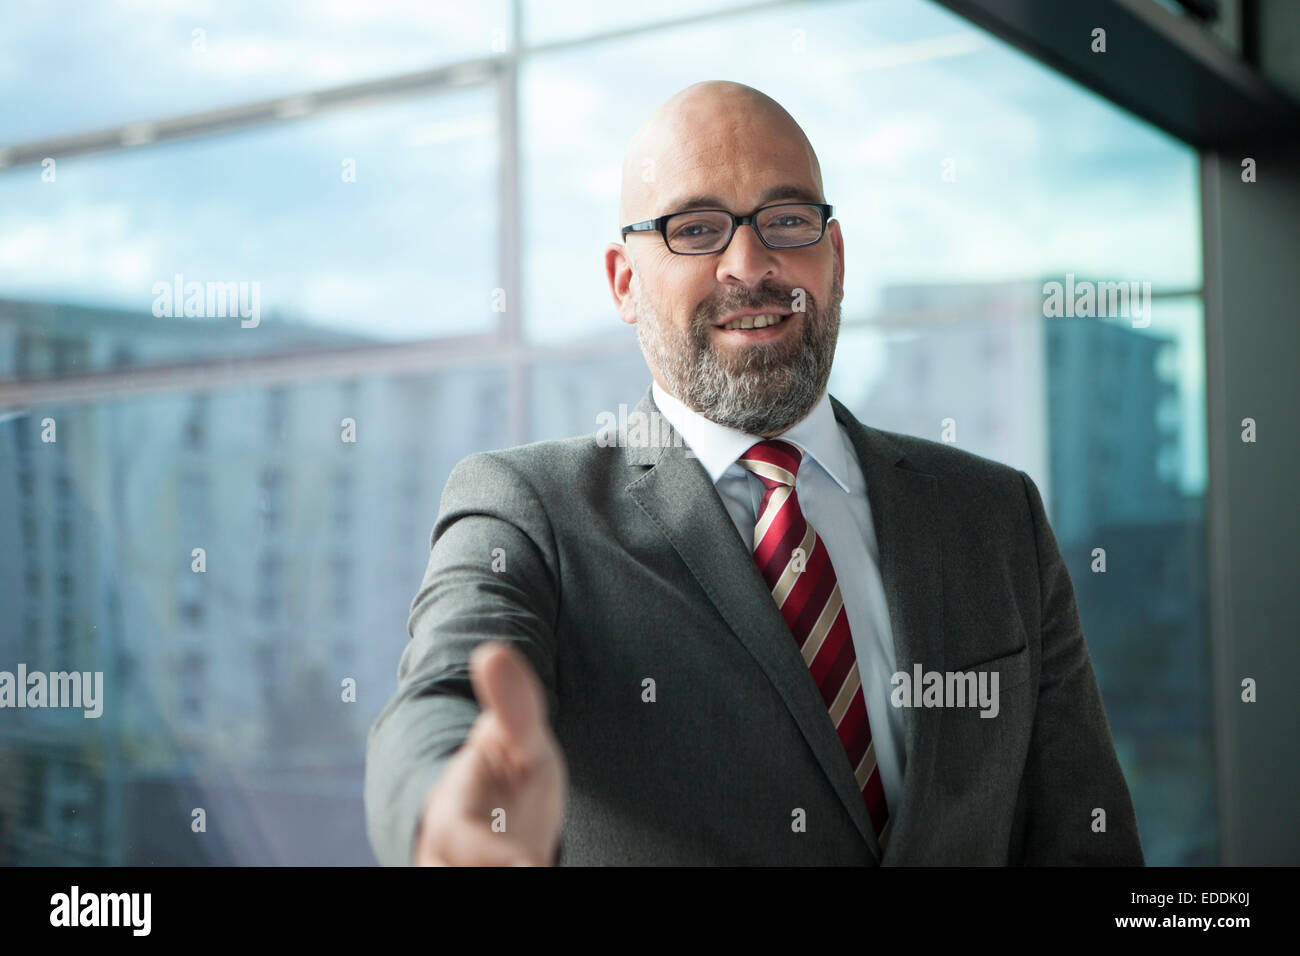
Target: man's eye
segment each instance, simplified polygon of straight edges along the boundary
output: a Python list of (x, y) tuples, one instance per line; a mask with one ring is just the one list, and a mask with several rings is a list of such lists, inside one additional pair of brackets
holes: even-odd
[(695, 223), (686, 225), (675, 231), (674, 235), (686, 238), (691, 238), (698, 237), (711, 230), (710, 225), (703, 223)]

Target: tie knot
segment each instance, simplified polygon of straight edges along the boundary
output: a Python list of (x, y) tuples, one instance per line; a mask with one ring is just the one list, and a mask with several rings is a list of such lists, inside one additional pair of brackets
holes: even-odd
[(737, 463), (755, 474), (769, 487), (776, 485), (794, 486), (803, 453), (798, 447), (789, 442), (778, 439), (771, 439), (756, 443), (739, 458)]

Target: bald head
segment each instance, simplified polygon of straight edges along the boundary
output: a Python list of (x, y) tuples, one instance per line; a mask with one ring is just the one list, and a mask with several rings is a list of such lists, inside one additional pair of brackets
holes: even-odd
[(804, 132), (784, 108), (766, 94), (745, 85), (728, 81), (706, 81), (689, 86), (659, 106), (632, 136), (624, 158), (619, 213), (619, 226), (676, 211), (667, 207), (698, 196), (717, 196), (722, 206), (740, 214), (751, 210), (732, 206), (763, 202), (757, 191), (786, 185), (811, 191), (810, 199), (824, 201), (819, 163)]

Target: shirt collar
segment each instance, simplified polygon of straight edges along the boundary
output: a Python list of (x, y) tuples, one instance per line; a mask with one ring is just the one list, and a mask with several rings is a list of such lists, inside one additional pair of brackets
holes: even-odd
[[(654, 400), (659, 409), (693, 451), (715, 484), (746, 450), (763, 439), (711, 421), (688, 407), (654, 381), (652, 388)], [(796, 444), (824, 470), (844, 491), (848, 493), (846, 452), (827, 392), (823, 392), (818, 402), (809, 415), (778, 437)]]

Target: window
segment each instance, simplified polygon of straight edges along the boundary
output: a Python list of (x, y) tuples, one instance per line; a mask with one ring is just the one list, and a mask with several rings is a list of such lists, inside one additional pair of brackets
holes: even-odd
[(284, 655), (281, 647), (276, 642), (264, 642), (255, 649), (255, 672), (259, 677), (263, 699), (270, 699), (281, 689), (283, 682), (282, 668)]
[[(280, 527), (283, 515), (285, 502), (285, 491), (283, 475), (279, 467), (269, 467), (262, 471), (259, 489), (259, 513), (261, 518), (263, 534), (277, 531)], [(267, 436), (271, 442), (277, 441), (273, 436)]]
[[(1201, 715), (1211, 710), (1209, 683), (1193, 663), (1209, 653), (1203, 594), (1194, 584), (1145, 587), (1142, 575), (1090, 575), (1088, 557), (1097, 541), (1139, 532), (1171, 560), (1203, 567), (1201, 507), (1205, 484), (1203, 328), (1197, 157), (1195, 151), (934, 4), (883, 0), (869, 3), (791, 4), (542, 52), (525, 62), (521, 106), (523, 121), (525, 331), (536, 342), (592, 349), (608, 341), (608, 355), (567, 380), (558, 368), (537, 367), (532, 439), (592, 428), (597, 412), (639, 399), (635, 337), (615, 317), (598, 263), (605, 243), (617, 240), (618, 167), (628, 134), (661, 99), (699, 78), (698, 62), (730, 63), (726, 76), (768, 92), (796, 117), (818, 151), (826, 192), (843, 230), (847, 260), (841, 336), (830, 389), (868, 424), (939, 440), (941, 420), (957, 419), (957, 446), (1023, 468), (1038, 483), (1079, 593), (1080, 616), (1101, 680), (1113, 734), (1131, 787), (1149, 864), (1212, 863), (1218, 820), (1212, 741)], [(1149, 325), (1118, 314), (1099, 318), (1046, 318), (1044, 285), (1068, 276), (1095, 282), (1150, 282)], [(1139, 689), (1158, 680), (1177, 686), (1162, 723), (1150, 720), (1151, 700)], [(998, 378), (990, 383), (981, 371), (980, 328), (998, 338)], [(589, 81), (624, 76), (629, 64), (656, 64), (631, 83)], [(563, 212), (574, 225), (560, 236), (546, 226)], [(799, 36), (816, 69), (790, 52)], [(1135, 643), (1152, 646), (1151, 657), (1125, 656)], [(1172, 607), (1177, 619), (1159, 629), (1152, 622)], [(1117, 209), (1123, 209), (1125, 229), (1113, 228)]]
[[(19, 5), (6, 13), (6, 29), (0, 37), (0, 61), (7, 63), (7, 140), (22, 142), (123, 123), (201, 111), (428, 68), (504, 49), (511, 39), (506, 0), (478, 0), (471, 4), (413, 4), (397, 0), (367, 0), (364, 17), (347, 4), (269, 6), (257, 0), (224, 0), (199, 12), (163, 2), (89, 8), (75, 0), (51, 0), (42, 4)], [(60, 60), (57, 72), (46, 69), (54, 51)]]
[[(287, 410), (286, 392), (281, 387), (266, 391), (266, 420), (268, 440), (273, 443), (279, 443), (284, 441)], [(264, 473), (263, 480), (264, 487), (271, 483)]]
[(280, 612), (284, 595), (284, 585), (283, 574), (284, 566), (283, 557), (278, 553), (264, 553), (258, 561), (257, 600), (258, 612), (263, 620), (275, 620)]
[(341, 533), (346, 533), (352, 526), (352, 500), (353, 476), (349, 472), (340, 471), (335, 474), (334, 481), (332, 512), (332, 523), (335, 530)]
[[(57, 664), (97, 669), (99, 644), (123, 666), (105, 667), (108, 699), (131, 699), (121, 732), (138, 741), (170, 740), (167, 714), (195, 720), (186, 745), (245, 770), (268, 762), (272, 740), (356, 802), (245, 792), (270, 827), (288, 802), (338, 839), (284, 838), (293, 863), (369, 863), (354, 763), (385, 694), (367, 692), (330, 733), (337, 760), (310, 746), (326, 696), (315, 690), (288, 706), (315, 666), (377, 688), (390, 687), (445, 479), (472, 452), (595, 430), (598, 415), (635, 403), (650, 381), (632, 330), (614, 314), (600, 261), (604, 245), (616, 239), (620, 163), (628, 135), (652, 107), (714, 65), (780, 100), (812, 138), (846, 243), (846, 295), (831, 391), (868, 424), (938, 439), (942, 419), (958, 419), (957, 446), (1025, 468), (1042, 490), (1067, 563), (1151, 865), (1215, 862), (1217, 837), (1204, 584), (1205, 382), (1196, 153), (930, 1), (876, 0), (748, 5), (722, 0), (627, 5), (566, 2), (329, 5), (312, 13), (244, 0), (211, 5), (200, 22), (157, 2), (104, 10), (53, 0), (13, 6), (0, 33), (0, 90), (9, 109), (0, 136), (0, 377), (41, 379), (67, 398), (0, 421), (0, 448), (29, 464), (16, 483), (25, 564), (0, 579), (0, 597), (20, 595), (29, 646), (41, 651), (43, 626), (58, 640)], [(1069, 276), (1151, 282), (1150, 320), (1045, 318), (1043, 285)], [(56, 182), (42, 182), (40, 162), (5, 167), (17, 145), (111, 127), (130, 143), (59, 159)], [(168, 749), (125, 754), (128, 808), (135, 775), (171, 776), (182, 793), (190, 771)], [(139, 121), (170, 117), (195, 123), (228, 106), (230, 125), (153, 143)], [(36, 756), (25, 826), (35, 831), (62, 806)], [(1171, 571), (1156, 577), (1088, 572), (1092, 548)], [(31, 839), (29, 864), (78, 862), (76, 845)], [(181, 838), (152, 843), (148, 862), (187, 862)], [(221, 637), (202, 655), (174, 647), (200, 626)], [(59, 420), (57, 447), (39, 441), (46, 414)], [(77, 610), (36, 607), (35, 600), (73, 595)], [(339, 441), (339, 418), (357, 419), (357, 443)], [(111, 864), (146, 862), (127, 840)], [(191, 573), (191, 548), (207, 550), (205, 574)], [(275, 116), (252, 116), (257, 102), (278, 97)]]
[[(493, 332), (501, 314), (494, 312), (492, 292), (502, 281), (491, 264), (497, 240), (497, 163), (490, 89), (479, 87), (313, 115), (287, 123), (253, 126), (234, 135), (211, 136), (67, 158), (56, 167), (57, 183), (43, 183), (27, 169), (0, 170), (0, 208), (5, 208), (6, 247), (0, 259), (0, 315), (43, 335), (58, 330), (89, 343), (89, 354), (78, 373), (130, 362), (135, 367), (248, 355), (334, 349)], [(24, 373), (44, 377), (54, 373), (52, 361), (27, 355)], [(0, 375), (16, 374), (5, 350), (0, 350)]]
[(203, 449), (206, 438), (206, 422), (208, 403), (205, 395), (195, 395), (191, 402), (191, 407), (184, 426), (184, 444), (186, 448), (197, 451)]
[(58, 643), (56, 657), (60, 670), (75, 670), (76, 630), (74, 619), (68, 616), (60, 616), (58, 623)]
[(353, 573), (351, 557), (343, 554), (334, 554), (330, 560), (330, 573), (332, 589), (332, 605), (334, 614), (339, 617), (347, 617), (351, 612), (352, 606)]
[(206, 689), (205, 684), (206, 661), (204, 655), (196, 651), (189, 651), (182, 657), (178, 670), (179, 702), (182, 715), (186, 718), (196, 720), (203, 716), (203, 703)]

